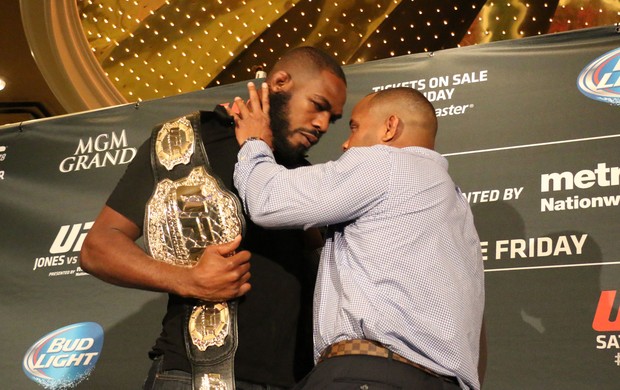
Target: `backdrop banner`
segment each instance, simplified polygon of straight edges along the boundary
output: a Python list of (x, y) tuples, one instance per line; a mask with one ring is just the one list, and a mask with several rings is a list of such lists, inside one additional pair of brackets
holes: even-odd
[[(611, 26), (379, 60), (345, 67), (349, 88), (344, 118), (335, 124), (308, 157), (315, 163), (338, 158), (347, 135), (349, 114), (354, 104), (368, 93), (398, 86), (417, 88), (434, 104), (439, 120), (437, 150), (450, 161), (450, 172), (467, 197), (473, 209), (484, 255), (486, 286), (486, 319), (488, 335), (488, 366), (484, 389), (617, 389), (620, 372), (620, 320), (618, 316), (620, 272), (620, 33)], [(14, 389), (134, 389), (140, 387), (150, 364), (147, 353), (159, 333), (167, 295), (112, 286), (89, 275), (79, 268), (79, 251), (85, 235), (138, 148), (157, 123), (247, 95), (246, 82), (233, 84), (166, 98), (0, 127), (0, 261), (0, 331), (3, 347), (0, 375)]]

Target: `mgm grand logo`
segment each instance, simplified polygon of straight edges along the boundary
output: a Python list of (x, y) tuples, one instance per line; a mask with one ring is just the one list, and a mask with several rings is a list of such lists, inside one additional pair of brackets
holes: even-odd
[(137, 151), (136, 148), (128, 147), (128, 144), (125, 130), (122, 130), (120, 135), (115, 132), (101, 134), (97, 136), (85, 139), (80, 139), (76, 150), (73, 155), (63, 159), (59, 165), (59, 171), (63, 173), (118, 165), (127, 164), (135, 157)]

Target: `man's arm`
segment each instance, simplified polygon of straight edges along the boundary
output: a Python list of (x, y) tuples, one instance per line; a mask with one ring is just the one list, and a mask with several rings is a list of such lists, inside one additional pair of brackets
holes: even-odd
[(271, 131), (269, 127), (269, 102), (267, 85), (263, 83), (259, 94), (253, 83), (248, 83), (249, 100), (247, 104), (239, 96), (234, 99), (239, 113), (234, 113), (236, 138), (241, 147), (234, 173), (234, 183), (246, 211), (254, 222), (264, 227), (318, 227), (353, 220), (374, 207), (381, 199), (388, 187), (389, 177), (386, 173), (386, 155), (378, 150), (370, 151), (350, 150), (337, 161), (289, 170), (277, 164), (271, 149)]
[(250, 252), (242, 251), (229, 256), (240, 244), (240, 237), (229, 243), (207, 247), (199, 261), (194, 267), (182, 267), (158, 261), (149, 256), (134, 242), (140, 235), (140, 230), (133, 222), (106, 205), (95, 221), (84, 242), (81, 251), (81, 267), (87, 272), (105, 281), (119, 286), (171, 293), (181, 296), (211, 301), (226, 300), (243, 295), (251, 289), (249, 284)]
[(319, 227), (354, 220), (371, 210), (384, 199), (384, 193), (388, 190), (390, 177), (378, 162), (387, 156), (383, 151), (366, 148), (357, 148), (348, 151), (336, 161), (288, 170), (277, 164), (268, 145), (261, 141), (250, 141), (245, 144), (239, 152), (234, 174), (234, 183), (246, 210), (252, 220), (259, 225), (266, 227)]

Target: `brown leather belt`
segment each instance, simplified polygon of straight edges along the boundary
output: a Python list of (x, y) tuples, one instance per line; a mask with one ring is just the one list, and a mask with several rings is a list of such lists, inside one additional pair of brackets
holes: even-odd
[(451, 377), (439, 374), (398, 354), (393, 352), (379, 343), (375, 341), (363, 339), (355, 339), (353, 340), (344, 340), (333, 344), (327, 347), (321, 354), (318, 360), (317, 364), (328, 358), (339, 356), (354, 355), (363, 355), (380, 357), (394, 360), (414, 367), (432, 376), (454, 384), (458, 384), (456, 377)]

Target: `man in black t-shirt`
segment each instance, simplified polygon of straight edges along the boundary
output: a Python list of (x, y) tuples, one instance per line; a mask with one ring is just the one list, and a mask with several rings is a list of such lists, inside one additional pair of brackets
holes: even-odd
[[(246, 231), (240, 246), (238, 239), (230, 243), (206, 248), (195, 266), (186, 268), (155, 260), (142, 250), (134, 241), (143, 234), (145, 206), (154, 188), (154, 179), (150, 161), (151, 140), (147, 140), (129, 166), (90, 230), (82, 248), (81, 267), (102, 280), (122, 286), (170, 293), (161, 335), (149, 355), (155, 360), (144, 388), (157, 389), (171, 380), (191, 389), (190, 365), (186, 355), (183, 336), (183, 305), (190, 300), (221, 301), (239, 297), (238, 320), (238, 347), (235, 357), (235, 375), (238, 389), (253, 388), (288, 388), (307, 373), (312, 367), (311, 342), (311, 300), (314, 271), (302, 258), (309, 236), (300, 231), (266, 230), (256, 226), (246, 217)], [(341, 68), (333, 59), (316, 49), (305, 47), (291, 50), (276, 63), (266, 79), (270, 89), (271, 117), (275, 154), (281, 164), (291, 167), (305, 164), (304, 155), (335, 120), (341, 117), (346, 97), (346, 80)], [(232, 176), (239, 148), (235, 136), (233, 119), (219, 106), (213, 112), (200, 112), (200, 134), (212, 170), (229, 190), (234, 191)], [(249, 252), (251, 252), (251, 280), (249, 271)], [(236, 250), (236, 255), (226, 256)]]

